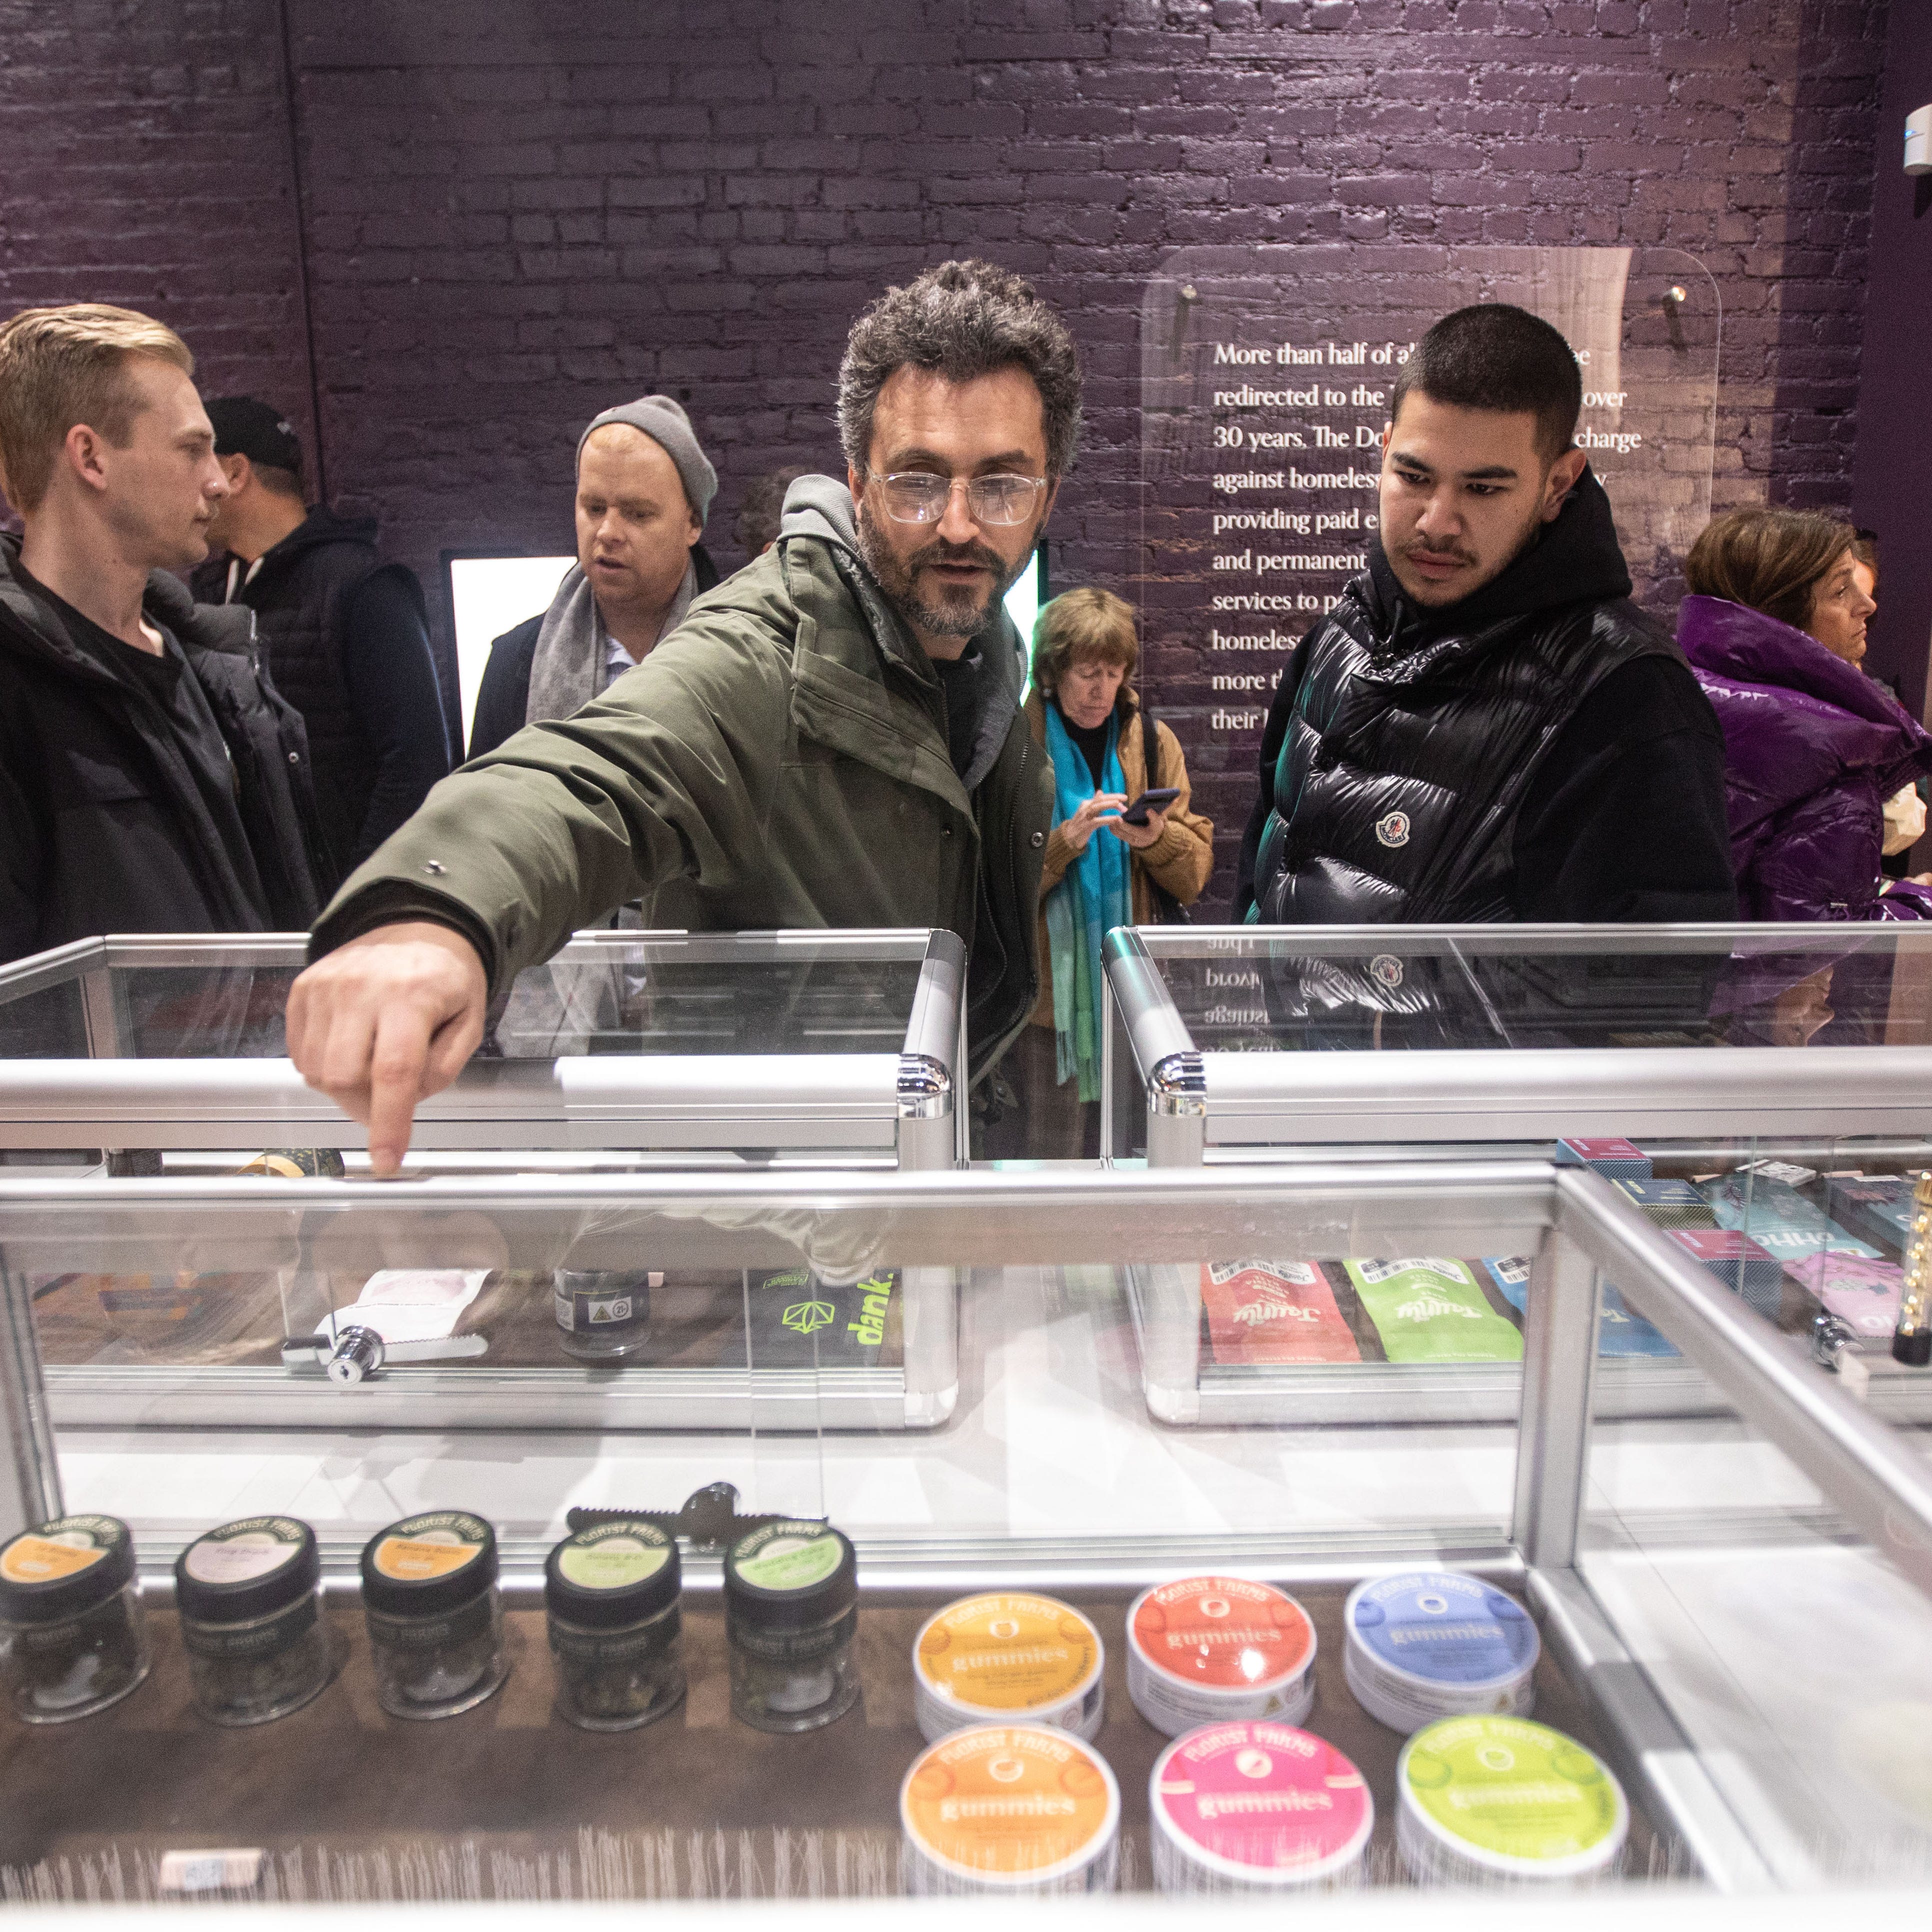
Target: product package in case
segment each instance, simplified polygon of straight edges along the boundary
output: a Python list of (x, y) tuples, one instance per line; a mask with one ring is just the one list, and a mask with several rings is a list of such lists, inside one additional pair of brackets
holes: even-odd
[(1735, 1230), (1670, 1230), (1666, 1236), (1709, 1270), (1726, 1286), (1767, 1316), (1775, 1316), (1783, 1282), (1784, 1264), (1754, 1240)]
[[(1679, 1352), (1653, 1325), (1628, 1307), (1613, 1283), (1603, 1283), (1598, 1328), (1598, 1354), (1604, 1356), (1675, 1356)], [(1520, 1313), (1526, 1312), (1528, 1279), (1532, 1264), (1528, 1257), (1486, 1258), (1482, 1264), (1501, 1293)], [(1652, 1186), (1642, 1183), (1617, 1185)]]
[(1424, 1885), (1468, 1886), (1587, 1882), (1614, 1871), (1627, 1838), (1629, 1808), (1617, 1779), (1586, 1746), (1546, 1725), (1507, 1715), (1476, 1715), (1437, 1722), (1418, 1732), (1403, 1748), (1396, 1771), (1398, 1848), (1410, 1875)]
[(1098, 1630), (1083, 1613), (1058, 1599), (1022, 1592), (992, 1592), (959, 1600), (930, 1617), (915, 1640), (913, 1656), (914, 1711), (922, 1734), (932, 1742), (969, 1724), (1006, 1721), (1065, 1730), (1089, 1740), (1097, 1736), (1104, 1718), (1104, 1646)]
[(1360, 1350), (1318, 1263), (1301, 1260), (1238, 1260), (1202, 1264), (1201, 1289), (1212, 1354), (1217, 1363), (1233, 1365), (1358, 1362)]
[(1534, 1672), (1540, 1652), (1540, 1634), (1522, 1605), (1506, 1592), (1466, 1572), (1436, 1570), (1400, 1572), (1366, 1580), (1352, 1591), (1345, 1606), (1345, 1673), (1349, 1688), (1369, 1714), (1393, 1729), (1408, 1732), (1445, 1716), (1484, 1712), (1527, 1715), (1534, 1704)]
[(884, 1270), (849, 1285), (831, 1285), (802, 1268), (754, 1274), (751, 1295), (751, 1349), (754, 1368), (812, 1366), (900, 1366), (903, 1360), (900, 1286), (896, 1270)]
[(1681, 1179), (1616, 1179), (1611, 1183), (1616, 1191), (1659, 1228), (1698, 1227), (1711, 1228), (1718, 1224), (1708, 1202), (1693, 1184)]
[(1788, 1265), (1787, 1272), (1832, 1314), (1846, 1322), (1858, 1336), (1872, 1340), (1889, 1338), (1897, 1324), (1905, 1276), (1896, 1264), (1827, 1252)]
[(1520, 1361), (1522, 1352), (1521, 1330), (1492, 1306), (1468, 1263), (1454, 1258), (1422, 1258), (1390, 1260), (1348, 1260), (1342, 1264), (1392, 1363), (1424, 1362)]
[(1902, 1250), (1910, 1238), (1915, 1211), (1913, 1180), (1909, 1177), (1880, 1176), (1830, 1181), (1827, 1204), (1828, 1214), (1846, 1229)]
[(1817, 1208), (1788, 1184), (1765, 1174), (1740, 1172), (1700, 1184), (1700, 1189), (1720, 1227), (1742, 1232), (1784, 1264), (1826, 1250), (1877, 1259), (1877, 1250), (1828, 1220)]
[(1178, 1738), (1157, 1759), (1148, 1784), (1154, 1874), (1163, 1892), (1205, 1892), (1268, 1895), (1359, 1883), (1374, 1824), (1373, 1799), (1356, 1765), (1328, 1742), (1281, 1722), (1239, 1721), (1204, 1726)]
[(1652, 1159), (1627, 1139), (1567, 1137), (1558, 1141), (1553, 1158), (1555, 1165), (1586, 1166), (1609, 1178), (1648, 1179), (1654, 1172)]
[(904, 1888), (914, 1894), (1016, 1895), (1112, 1890), (1118, 1874), (1120, 1796), (1112, 1769), (1090, 1744), (1064, 1730), (1025, 1725), (984, 1725), (955, 1732), (930, 1745), (914, 1762), (901, 1788)]
[(1147, 1721), (1171, 1737), (1208, 1722), (1268, 1718), (1297, 1726), (1305, 1720), (1314, 1700), (1316, 1634), (1302, 1605), (1272, 1585), (1212, 1574), (1185, 1578), (1144, 1591), (1130, 1607), (1126, 1618), (1128, 1688), (1132, 1701)]

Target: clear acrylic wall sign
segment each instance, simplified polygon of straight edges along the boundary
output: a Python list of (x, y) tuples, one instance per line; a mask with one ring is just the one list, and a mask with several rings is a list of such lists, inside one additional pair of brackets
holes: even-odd
[(1187, 249), (1169, 256), (1147, 287), (1142, 311), (1143, 490), (1139, 589), (1151, 692), (1180, 734), (1223, 831), (1237, 836), (1252, 792), (1252, 750), (1287, 654), (1360, 569), (1376, 523), (1381, 437), (1396, 376), (1420, 334), (1440, 316), (1474, 302), (1510, 302), (1544, 316), (1562, 332), (1578, 357), (1585, 398), (1577, 437), (1608, 492), (1640, 602), (1670, 592), (1709, 512), (1720, 326), (1716, 285), (1692, 256), (1657, 249), (1335, 246)]

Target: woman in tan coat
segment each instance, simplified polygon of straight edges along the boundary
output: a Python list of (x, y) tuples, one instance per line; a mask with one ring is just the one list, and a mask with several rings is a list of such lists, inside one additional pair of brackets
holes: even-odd
[[(1138, 656), (1133, 610), (1123, 600), (1102, 590), (1084, 588), (1064, 594), (1042, 608), (1035, 628), (1032, 692), (1024, 707), (1035, 736), (1052, 756), (1056, 790), (1055, 820), (1045, 847), (1039, 937), (1042, 992), (1030, 1022), (1001, 1067), (1018, 1107), (988, 1126), (984, 1145), (991, 1158), (1094, 1158), (1099, 1145), (1099, 1052), (1102, 1015), (1100, 944), (1110, 927), (1154, 922), (1156, 886), (1184, 906), (1198, 899), (1212, 871), (1212, 822), (1191, 811), (1190, 783), (1179, 741), (1158, 722), (1151, 770), (1132, 680)], [(1179, 796), (1137, 825), (1124, 823), (1120, 813), (1144, 788), (1174, 787)]]

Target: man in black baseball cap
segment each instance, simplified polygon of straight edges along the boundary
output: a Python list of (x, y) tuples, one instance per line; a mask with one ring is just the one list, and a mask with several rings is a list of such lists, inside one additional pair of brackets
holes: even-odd
[(210, 530), (210, 557), (192, 579), (196, 596), (204, 602), (244, 604), (254, 610), (273, 680), (307, 724), (325, 849), (316, 855), (318, 874), (338, 881), (415, 811), (430, 787), (451, 768), (451, 754), (419, 582), (407, 566), (381, 560), (374, 519), (339, 518), (325, 504), (305, 505), (304, 450), (292, 423), (271, 404), (251, 397), (227, 397), (206, 404), (217, 457), (230, 484)]

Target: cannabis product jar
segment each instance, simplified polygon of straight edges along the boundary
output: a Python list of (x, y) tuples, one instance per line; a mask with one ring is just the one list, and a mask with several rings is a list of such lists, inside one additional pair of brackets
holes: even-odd
[(150, 1654), (140, 1606), (133, 1538), (124, 1522), (104, 1515), (77, 1514), (45, 1522), (11, 1539), (0, 1551), (0, 1680), (16, 1714), (29, 1724), (56, 1724), (84, 1717), (112, 1704), (135, 1689), (148, 1673)]
[(1479, 1577), (1456, 1571), (1426, 1570), (1393, 1574), (1366, 1580), (1353, 1588), (1345, 1605), (1345, 1675), (1349, 1688), (1369, 1714), (1391, 1728), (1408, 1733), (1442, 1718), (1483, 1712), (1526, 1717), (1534, 1706), (1534, 1674), (1540, 1649), (1538, 1628), (1520, 1601)]
[(1292, 1726), (1304, 1723), (1315, 1698), (1316, 1631), (1304, 1609), (1292, 1598), (1267, 1584), (1224, 1576), (1196, 1576), (1147, 1590), (1134, 1602), (1126, 1617), (1128, 1689), (1136, 1707), (1154, 1727), (1173, 1737), (1206, 1723), (1276, 1718)]
[(676, 1540), (655, 1525), (638, 1517), (603, 1521), (572, 1534), (552, 1549), (545, 1566), (545, 1596), (549, 1642), (555, 1661), (559, 1714), (579, 1727), (596, 1731), (625, 1730), (647, 1724), (676, 1707), (686, 1690), (681, 1646), (681, 1565)]
[(565, 1353), (590, 1361), (616, 1361), (636, 1352), (649, 1342), (651, 1332), (651, 1289), (663, 1286), (663, 1274), (653, 1271), (596, 1271), (560, 1270), (553, 1276), (554, 1313)]
[(1628, 1828), (1628, 1806), (1618, 1782), (1594, 1754), (1576, 1740), (1544, 1724), (1508, 1716), (1485, 1715), (1441, 1720), (1418, 1731), (1404, 1747), (1396, 1768), (1397, 1846), (1405, 1867), (1419, 1883), (1462, 1886), (1588, 1882), (1612, 1874), (1620, 1862)]
[(733, 1711), (740, 1719), (760, 1730), (782, 1732), (805, 1731), (831, 1723), (852, 1707), (860, 1687), (853, 1647), (857, 1621), (856, 1556), (848, 1538), (827, 1523), (809, 1520), (782, 1520), (762, 1526), (734, 1543), (724, 1558), (724, 1582)]
[(1120, 1800), (1112, 1768), (1090, 1745), (1064, 1729), (1016, 1724), (972, 1726), (946, 1735), (916, 1759), (902, 1786), (902, 1876), (906, 1891), (914, 1894), (1021, 1895), (1112, 1891), (1117, 1880)]
[(1359, 1769), (1334, 1745), (1297, 1727), (1274, 1722), (1229, 1721), (1193, 1729), (1169, 1744), (1154, 1765), (1149, 1788), (1154, 1870), (1162, 1892), (1275, 1897), (1360, 1883), (1374, 1824), (1374, 1802)]
[(1058, 1599), (1021, 1593), (995, 1592), (960, 1600), (937, 1612), (920, 1630), (913, 1649), (915, 1715), (922, 1734), (931, 1742), (966, 1726), (988, 1723), (1026, 1723), (1068, 1730), (1090, 1742), (1098, 1735), (1104, 1716), (1104, 1647), (1096, 1627), (1077, 1610)]
[(200, 1714), (217, 1724), (243, 1726), (278, 1718), (306, 1704), (322, 1690), (331, 1672), (327, 1633), (319, 1612), (320, 1556), (314, 1532), (292, 1517), (269, 1516), (239, 1520), (209, 1532), (190, 1544), (175, 1563), (176, 1603), (195, 1706)]
[(371, 1538), (362, 1552), (361, 1568), (364, 1614), (373, 1652), (379, 1700), (391, 1714), (409, 1719), (454, 1715), (482, 1702), (499, 1688), (506, 1675), (497, 1580), (499, 1563), (494, 1532), (488, 1523), (468, 1512), (426, 1512), (393, 1524)]

